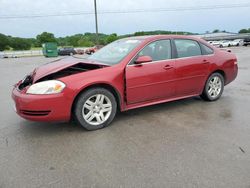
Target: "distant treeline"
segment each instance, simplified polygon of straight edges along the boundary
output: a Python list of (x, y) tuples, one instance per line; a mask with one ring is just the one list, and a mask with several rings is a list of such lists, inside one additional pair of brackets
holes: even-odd
[[(0, 51), (13, 49), (14, 50), (28, 50), (32, 48), (39, 47), (41, 47), (43, 43), (48, 42), (55, 42), (60, 46), (86, 47), (94, 46), (94, 45), (98, 43), (98, 44), (105, 45), (118, 39), (133, 36), (152, 35), (167, 34), (190, 35), (194, 34), (195, 33), (177, 31), (179, 32), (157, 30), (159, 31), (144, 31), (136, 32), (132, 34), (122, 35), (119, 36), (115, 33), (109, 35), (101, 33), (97, 36), (99, 36), (97, 41), (96, 34), (94, 33), (77, 34), (70, 36), (56, 38), (53, 33), (44, 32), (36, 36), (36, 38), (24, 38), (8, 36), (0, 33)], [(250, 28), (248, 29), (243, 29), (238, 32), (240, 33), (250, 33)]]
[(98, 42), (95, 33), (76, 34), (71, 36), (61, 37), (56, 38), (53, 33), (44, 32), (36, 36), (36, 38), (24, 38), (8, 36), (5, 35), (0, 33), (0, 51), (13, 49), (14, 50), (28, 50), (32, 48), (41, 47), (43, 43), (48, 42), (55, 42), (60, 46), (86, 47), (94, 46), (94, 45), (98, 43), (98, 44), (105, 45), (118, 39), (133, 36), (149, 35), (168, 34), (177, 34), (181, 35), (186, 34), (193, 34), (189, 32), (182, 32), (162, 31), (142, 31), (131, 34), (123, 35), (119, 36), (115, 33), (109, 35), (101, 33), (98, 36)]
[(250, 28), (246, 29), (242, 29), (238, 32), (241, 33), (250, 33)]

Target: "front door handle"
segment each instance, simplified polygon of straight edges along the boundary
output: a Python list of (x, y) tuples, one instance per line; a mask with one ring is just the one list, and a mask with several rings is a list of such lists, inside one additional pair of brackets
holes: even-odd
[(172, 69), (174, 67), (170, 65), (165, 65), (164, 68), (166, 70)]
[(203, 64), (209, 64), (209, 61), (205, 59), (203, 60)]

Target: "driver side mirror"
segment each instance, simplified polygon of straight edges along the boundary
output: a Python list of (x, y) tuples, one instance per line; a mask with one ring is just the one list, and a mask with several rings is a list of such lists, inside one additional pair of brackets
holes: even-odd
[(153, 61), (151, 57), (149, 56), (142, 56), (138, 57), (135, 61), (135, 64), (141, 64), (151, 62)]

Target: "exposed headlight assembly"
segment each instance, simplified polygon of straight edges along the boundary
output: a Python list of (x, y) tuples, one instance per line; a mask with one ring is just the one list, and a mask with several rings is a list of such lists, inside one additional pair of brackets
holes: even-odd
[(48, 80), (50, 81), (45, 81), (34, 84), (30, 86), (26, 92), (28, 94), (54, 94), (61, 93), (65, 87), (66, 86), (63, 82), (56, 80)]

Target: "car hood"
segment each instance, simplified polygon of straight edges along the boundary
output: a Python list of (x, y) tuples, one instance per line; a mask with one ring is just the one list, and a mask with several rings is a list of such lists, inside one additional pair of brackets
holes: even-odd
[[(99, 62), (94, 61), (86, 59), (77, 58), (73, 57), (69, 57), (71, 58), (65, 58), (59, 59), (43, 65), (35, 69), (32, 75), (33, 79), (33, 83), (37, 82), (39, 80), (47, 76), (58, 72), (68, 68), (74, 66), (78, 64), (84, 65), (88, 65), (88, 67), (92, 67), (90, 66), (97, 67), (101, 67), (99, 68), (107, 67), (107, 65), (103, 64), (102, 64)], [(93, 69), (95, 69), (94, 67)], [(91, 71), (91, 68), (90, 69)]]

